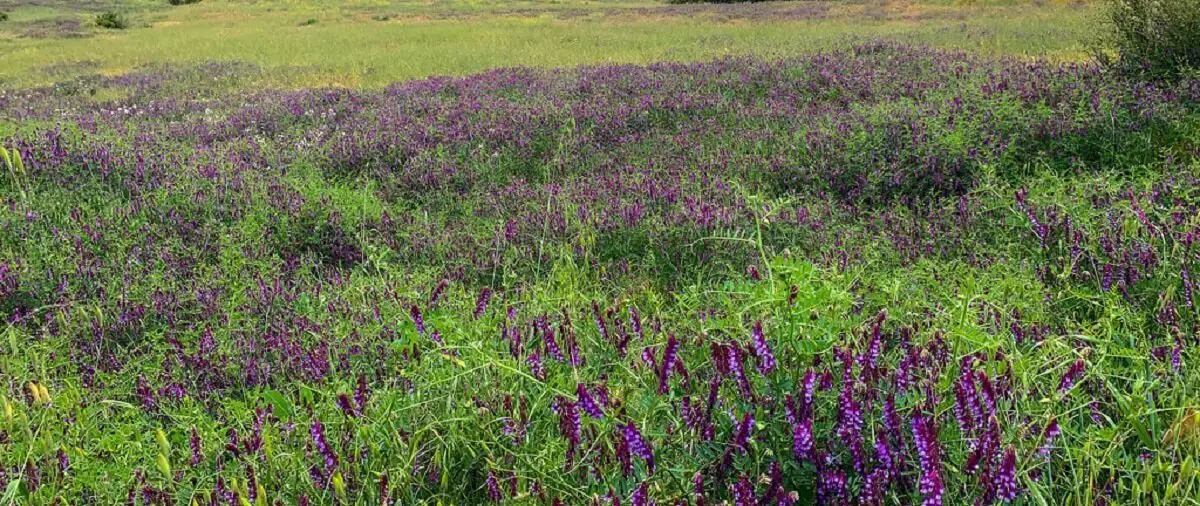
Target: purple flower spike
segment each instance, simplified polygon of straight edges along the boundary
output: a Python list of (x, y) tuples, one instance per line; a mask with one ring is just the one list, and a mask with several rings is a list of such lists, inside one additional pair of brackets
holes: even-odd
[(418, 333), (423, 336), (426, 335), (426, 330), (421, 312), (419, 306), (413, 303), (410, 310), (410, 316), (415, 326)]
[(1045, 458), (1048, 458), (1051, 452), (1054, 439), (1062, 432), (1056, 418), (1052, 418), (1043, 431), (1044, 444), (1039, 450), (1038, 455)]
[(487, 492), (489, 499), (493, 502), (497, 503), (501, 502), (503, 498), (495, 473), (492, 471), (488, 471), (486, 482)]
[(803, 461), (811, 459), (813, 447), (812, 420), (806, 419), (797, 424), (793, 430), (793, 454), (797, 461)]
[(1005, 502), (1013, 502), (1019, 493), (1019, 486), (1016, 480), (1016, 458), (1014, 449), (1009, 447), (1001, 463), (995, 479), (996, 480), (997, 494), (1000, 499)]
[(914, 443), (918, 452), (921, 470), (921, 476), (919, 482), (919, 489), (923, 496), (922, 506), (941, 506), (944, 487), (940, 474), (941, 469), (940, 450), (935, 423), (933, 419), (917, 412), (913, 417), (912, 424), (912, 431), (914, 438)]
[(1058, 389), (1059, 393), (1065, 393), (1072, 388), (1085, 371), (1086, 365), (1083, 360), (1076, 360), (1069, 368), (1060, 381)]
[(658, 368), (659, 385), (658, 394), (666, 394), (669, 388), (668, 381), (671, 371), (677, 359), (677, 355), (679, 342), (673, 334), (671, 334), (665, 347), (662, 362)]
[(654, 506), (655, 502), (649, 499), (649, 489), (648, 482), (643, 482), (634, 492), (631, 498), (631, 502), (632, 506)]
[(338, 457), (328, 443), (323, 432), (323, 428), (319, 420), (314, 420), (310, 430), (313, 443), (318, 453), (323, 457), (325, 466), (325, 476), (328, 477), (333, 475), (339, 462)]
[(622, 433), (624, 440), (628, 447), (630, 453), (645, 460), (649, 470), (652, 474), (655, 468), (654, 457), (651, 449), (636, 426), (633, 421), (629, 421), (626, 425), (622, 426)]
[(603, 411), (590, 394), (584, 384), (581, 383), (577, 385), (576, 392), (578, 404), (590, 417), (597, 419), (603, 419)]
[(203, 461), (204, 457), (201, 450), (201, 441), (195, 426), (193, 424), (189, 442), (191, 450), (191, 457), (190, 464), (194, 467)]
[(442, 279), (438, 285), (435, 288), (431, 295), (429, 302), (430, 306), (436, 305), (448, 285), (448, 280)]
[(753, 327), (752, 334), (755, 355), (758, 361), (759, 371), (764, 374), (772, 371), (777, 367), (777, 362), (765, 338), (762, 328), (761, 321), (756, 321)]
[(487, 308), (488, 303), (492, 295), (492, 289), (488, 287), (484, 287), (481, 291), (478, 297), (472, 319), (477, 320), (482, 317)]

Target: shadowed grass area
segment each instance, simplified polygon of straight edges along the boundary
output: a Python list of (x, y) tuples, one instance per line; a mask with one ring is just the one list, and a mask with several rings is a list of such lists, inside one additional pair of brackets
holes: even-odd
[[(232, 60), (252, 62), (267, 67), (297, 67), (303, 71), (279, 73), (276, 85), (299, 87), (317, 85), (376, 88), (395, 81), (445, 74), (459, 75), (501, 66), (553, 67), (597, 63), (638, 63), (704, 60), (722, 56), (748, 54), (771, 57), (794, 55), (855, 38), (883, 37), (942, 47), (967, 48), (994, 54), (1038, 55), (1063, 60), (1081, 58), (1093, 9), (1068, 5), (962, 6), (927, 4), (842, 4), (818, 2), (778, 2), (726, 5), (668, 5), (652, 2), (540, 2), (352, 3), (330, 6), (312, 2), (257, 3), (208, 1), (193, 5), (133, 12), (136, 27), (121, 32), (88, 33), (86, 38), (29, 38), (13, 32), (22, 28), (0, 27), (0, 42), (7, 51), (0, 79), (17, 84), (42, 84), (62, 79), (65, 66), (84, 60), (99, 63), (102, 73), (117, 73), (150, 63)], [(45, 6), (14, 9), (15, 25), (46, 22)]]

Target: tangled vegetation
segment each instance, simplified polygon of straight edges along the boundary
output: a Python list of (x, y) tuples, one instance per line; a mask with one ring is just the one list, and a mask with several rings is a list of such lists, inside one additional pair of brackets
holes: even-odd
[(18, 126), (7, 139), (0, 219), (0, 310), (6, 317), (0, 362), (0, 504), (722, 504), (1195, 504), (1200, 493), (1196, 281), (1200, 227), (1200, 80), (1160, 84), (1083, 65), (989, 57), (879, 41), (787, 59), (733, 58), (693, 64), (607, 65), (551, 70), (516, 68), (399, 83), (377, 91), (330, 89), (223, 91), (254, 67), (221, 63), (157, 67), (0, 94), (0, 113)]

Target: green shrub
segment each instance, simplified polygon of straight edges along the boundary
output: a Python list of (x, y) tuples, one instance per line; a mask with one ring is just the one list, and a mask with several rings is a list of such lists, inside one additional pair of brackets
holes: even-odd
[(1164, 77), (1179, 76), (1185, 69), (1200, 67), (1200, 0), (1112, 0), (1107, 13), (1109, 48), (1117, 50), (1118, 56), (1114, 58), (1105, 53), (1100, 53), (1101, 61), (1126, 71)]
[(129, 27), (130, 23), (128, 19), (120, 13), (109, 11), (97, 15), (95, 22), (98, 27), (110, 29), (124, 29)]
[(300, 23), (299, 22), (299, 26), (307, 26), (314, 25), (318, 23), (318, 20), (314, 18), (310, 18)]
[(199, 3), (202, 0), (168, 0), (169, 5), (183, 5)]
[(8, 21), (9, 17), (8, 13), (0, 11), (0, 22)]

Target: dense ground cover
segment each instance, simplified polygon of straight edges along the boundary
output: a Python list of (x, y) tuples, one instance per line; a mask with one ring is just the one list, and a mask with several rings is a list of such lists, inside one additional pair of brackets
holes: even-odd
[(872, 41), (787, 60), (736, 58), (695, 64), (611, 65), (554, 70), (516, 68), (399, 83), (377, 91), (326, 89), (245, 91), (264, 71), (249, 65), (167, 66), (2, 92), (0, 110), (12, 130), (3, 145), (21, 155), (5, 179), (0, 227), (0, 310), (5, 314), (0, 449), (0, 502), (28, 504), (482, 504), (912, 504), (1195, 504), (1197, 493), (1196, 287), (1200, 81), (1154, 84), (1107, 75), (1090, 66), (1032, 62)]

